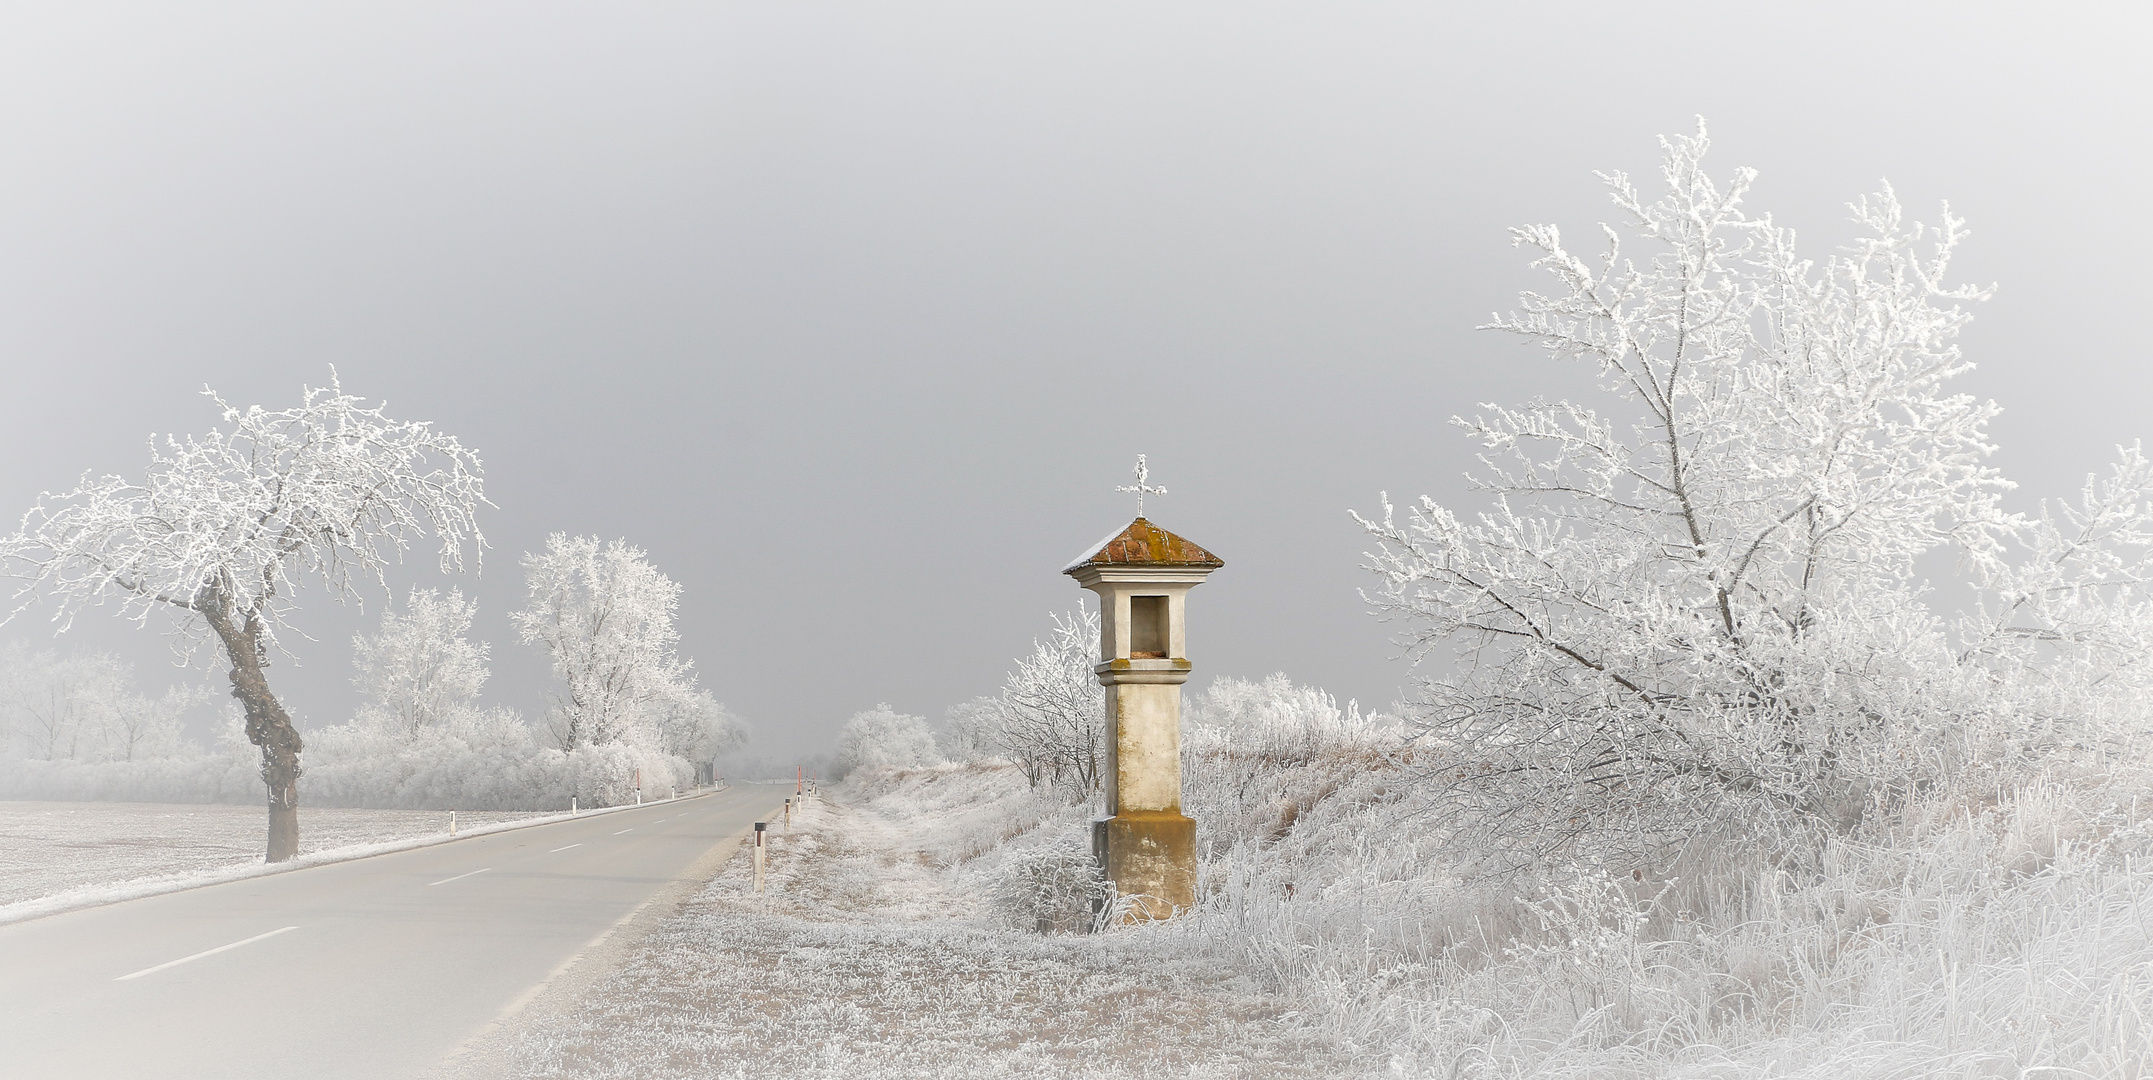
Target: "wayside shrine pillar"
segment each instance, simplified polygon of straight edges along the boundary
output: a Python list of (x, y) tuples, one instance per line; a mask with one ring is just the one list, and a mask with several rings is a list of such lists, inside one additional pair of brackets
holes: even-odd
[(1185, 611), (1188, 592), (1224, 563), (1218, 557), (1140, 517), (1063, 569), (1100, 598), (1101, 660), (1094, 669), (1105, 690), (1107, 761), (1105, 772), (1105, 816), (1093, 823), (1093, 851), (1120, 896), (1133, 898), (1129, 918), (1161, 919), (1194, 906), (1196, 866), (1195, 823), (1181, 812), (1180, 692), (1193, 667), (1186, 657)]

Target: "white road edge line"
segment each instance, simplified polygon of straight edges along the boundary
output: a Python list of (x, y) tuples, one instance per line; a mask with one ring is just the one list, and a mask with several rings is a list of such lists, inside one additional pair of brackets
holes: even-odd
[(269, 938), (299, 928), (295, 926), (287, 926), (282, 928), (151, 967), (118, 977), (113, 981), (128, 981), (173, 967)]
[(621, 835), (627, 832), (633, 831), (633, 827), (621, 830), (611, 835)]
[(428, 884), (430, 886), (448, 883), (480, 873), (486, 872), (491, 868), (482, 868), (477, 870), (472, 871)]
[(547, 853), (556, 853), (568, 850), (575, 847), (581, 846), (581, 842), (572, 844), (559, 848), (553, 849)]

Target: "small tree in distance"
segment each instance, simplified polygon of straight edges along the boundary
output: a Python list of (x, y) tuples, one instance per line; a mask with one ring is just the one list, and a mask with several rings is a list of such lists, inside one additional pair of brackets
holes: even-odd
[(837, 782), (861, 768), (882, 767), (910, 768), (936, 764), (944, 760), (937, 749), (932, 731), (924, 717), (897, 713), (885, 702), (872, 709), (854, 714), (841, 729), (829, 766), (830, 779)]
[(0, 649), (0, 761), (20, 752), (47, 761), (131, 761), (173, 752), (181, 745), (183, 715), (191, 709), (214, 699), (205, 687), (180, 684), (154, 699), (137, 690), (131, 666), (111, 655), (97, 652), (65, 656), (13, 646)]
[(705, 690), (693, 689), (672, 699), (657, 710), (653, 726), (659, 750), (701, 765), (712, 764), (718, 758), (742, 748), (748, 742), (748, 726)]
[(466, 542), (476, 558), (483, 541), (474, 517), (484, 498), (478, 456), (425, 422), (398, 422), (342, 391), (333, 374), (328, 389), (305, 388), (300, 406), (285, 410), (239, 409), (204, 390), (222, 412), (223, 427), (152, 448), (150, 466), (140, 481), (110, 475), (84, 479), (66, 494), (42, 496), (16, 534), (0, 539), (0, 556), (23, 581), (11, 619), (42, 589), (55, 597), (62, 631), (82, 607), (111, 600), (140, 624), (157, 610), (176, 614), (189, 647), (205, 636), (215, 642), (243, 711), (247, 738), (260, 749), (269, 807), (267, 861), (283, 861), (297, 854), (301, 738), (268, 683), (267, 671), (301, 584), (311, 579), (343, 602), (368, 578), (385, 587), (385, 568), (425, 533), (437, 538), (442, 569), (461, 569)]
[(1000, 722), (1000, 698), (982, 695), (951, 707), (946, 714), (944, 724), (936, 733), (937, 746), (949, 760), (967, 762), (986, 760), (995, 757), (1002, 749), (995, 741), (994, 734)]
[(466, 638), (477, 609), (475, 600), (466, 600), (459, 589), (444, 595), (433, 589), (412, 590), (403, 614), (384, 609), (378, 633), (354, 637), (355, 686), (368, 698), (359, 711), (362, 719), (388, 726), (405, 738), (441, 725), (452, 714), (472, 708), (489, 674), (487, 666), (489, 645)]
[(641, 550), (621, 540), (601, 543), (596, 537), (549, 536), (545, 552), (523, 557), (529, 598), (525, 609), (510, 616), (524, 642), (545, 648), (563, 687), (547, 720), (562, 750), (613, 743), (638, 725), (650, 724), (692, 692), (691, 665), (676, 655), (678, 636), (674, 623), (681, 587), (656, 569)]
[[(2149, 469), (2134, 447), (2079, 506), (2022, 518), (1999, 505), (2008, 483), (1986, 463), (1994, 405), (1945, 389), (1969, 367), (1955, 340), (1984, 291), (1944, 284), (1964, 226), (1945, 209), (1938, 229), (1907, 222), (1889, 189), (1852, 204), (1861, 239), (1819, 266), (1796, 255), (1793, 232), (1741, 210), (1753, 172), (1716, 184), (1701, 168), (1708, 140), (1698, 135), (1663, 141), (1665, 194), (1648, 200), (1621, 173), (1603, 175), (1624, 222), (1605, 229), (1607, 253), (1590, 262), (1570, 252), (1553, 225), (1513, 230), (1559, 286), (1490, 325), (1595, 371), (1604, 405), (1540, 401), (1454, 421), (1484, 448), (1476, 483), (1493, 497), (1478, 516), (1462, 517), (1426, 498), (1401, 521), (1389, 506), (1363, 525), (1375, 539), (1373, 608), (1408, 628), (1403, 641), (1418, 655), (1445, 644), (1459, 648), (1458, 673), (1429, 683), (1418, 707), (1428, 770), (1446, 825), (1507, 863), (1566, 848), (1649, 857), (1712, 828), (1781, 836), (1851, 828), (1877, 807), (2039, 745), (2092, 745), (2098, 738), (2058, 737), (2060, 726), (2096, 713), (2086, 694), (2126, 695), (2144, 681)], [(1953, 550), (1976, 592), (1961, 619), (1928, 607), (1924, 555)]]

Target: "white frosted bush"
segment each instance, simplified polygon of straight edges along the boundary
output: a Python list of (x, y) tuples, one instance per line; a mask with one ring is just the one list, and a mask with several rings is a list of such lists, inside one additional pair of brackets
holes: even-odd
[(1005, 860), (990, 893), (990, 901), (1017, 928), (1042, 932), (1072, 932), (1092, 927), (1102, 907), (1112, 899), (1111, 891), (1090, 851), (1074, 842), (1024, 847)]
[(1183, 716), (1184, 810), (1197, 821), (1200, 841), (1207, 849), (1222, 850), (1242, 838), (1276, 838), (1287, 834), (1301, 814), (1380, 762), (1401, 745), (1396, 727), (1382, 718), (1363, 715), (1355, 702), (1342, 711), (1332, 697), (1318, 688), (1296, 686), (1282, 673), (1257, 681), (1221, 677), (1188, 699)]
[[(1704, 130), (1664, 142), (1660, 191), (1644, 192), (1623, 173), (1603, 174), (1616, 213), (1586, 256), (1550, 224), (1512, 230), (1553, 286), (1489, 325), (1594, 378), (1588, 399), (1492, 404), (1454, 422), (1482, 451), (1470, 478), (1489, 497), (1471, 513), (1424, 500), (1362, 523), (1376, 542), (1368, 598), (1413, 655), (1456, 653), (1451, 670), (1431, 673), (1413, 706), (1430, 814), (1481, 856), (1525, 867), (1540, 858), (1663, 859), (1701, 829), (1727, 828), (1802, 850), (1939, 785), (2017, 783), (2047, 759), (2142, 752), (2153, 614), (2153, 463), (2133, 444), (2073, 502), (2009, 513), (1987, 428), (1998, 406), (1955, 391), (1952, 381), (1972, 368), (1957, 339), (1986, 290), (1945, 283), (1965, 226), (1944, 207), (1934, 228), (1908, 219), (1889, 188), (1854, 202), (1855, 242), (1819, 260), (1797, 254), (1794, 231), (1745, 204), (1753, 170), (1707, 176)], [(1942, 557), (1954, 560), (1960, 589), (1940, 595), (1930, 582)]]
[(566, 809), (572, 796), (585, 808), (634, 802), (638, 769), (646, 799), (661, 797), (693, 785), (694, 764), (631, 743), (617, 742), (565, 751), (540, 740), (524, 723), (499, 714), (481, 714), (444, 730), (407, 738), (358, 724), (321, 729), (310, 736), (313, 762), (302, 782), (306, 799), (315, 805), (389, 808), (496, 810)]
[(897, 713), (885, 702), (872, 709), (854, 714), (841, 729), (829, 765), (830, 779), (839, 782), (860, 769), (911, 768), (939, 764), (943, 759), (937, 749), (933, 732), (924, 717)]

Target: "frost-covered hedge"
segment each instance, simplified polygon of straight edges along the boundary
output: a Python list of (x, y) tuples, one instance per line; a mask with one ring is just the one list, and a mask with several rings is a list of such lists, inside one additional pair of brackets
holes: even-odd
[(311, 734), (301, 786), (302, 798), (316, 805), (424, 809), (522, 810), (566, 808), (572, 795), (585, 807), (633, 802), (639, 769), (645, 797), (658, 797), (693, 785), (695, 765), (624, 741), (566, 751), (538, 743), (521, 723), (510, 719), (476, 730), (429, 731), (410, 739), (347, 724)]
[[(646, 797), (661, 797), (694, 784), (694, 763), (626, 742), (565, 752), (540, 742), (520, 720), (497, 714), (477, 714), (463, 721), (409, 735), (362, 723), (339, 725), (307, 732), (300, 788), (302, 805), (399, 809), (530, 810), (566, 808), (572, 795), (586, 808), (634, 801), (638, 769)], [(264, 799), (258, 751), (247, 743), (235, 720), (214, 752), (193, 751), (131, 761), (0, 759), (0, 799), (251, 803)]]

